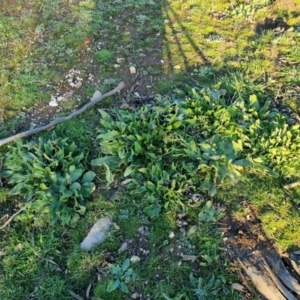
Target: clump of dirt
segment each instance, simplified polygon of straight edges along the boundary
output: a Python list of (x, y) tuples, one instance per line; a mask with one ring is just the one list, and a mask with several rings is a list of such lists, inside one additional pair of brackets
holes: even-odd
[(278, 17), (274, 18), (265, 18), (263, 22), (262, 23), (258, 23), (255, 30), (258, 35), (260, 35), (264, 32), (263, 31), (269, 30), (273, 30), (276, 33), (281, 33), (290, 29), (291, 28), (282, 18)]
[(259, 294), (263, 296), (263, 299), (300, 299), (300, 260), (299, 251), (293, 251), (286, 253), (277, 248), (272, 240), (268, 239), (265, 235), (261, 227), (261, 223), (257, 216), (258, 212), (247, 202), (242, 202), (249, 212), (243, 218), (238, 220), (229, 215), (222, 220), (227, 226), (224, 232), (225, 237), (224, 240), (229, 259), (235, 267), (241, 281), (250, 293), (255, 295)]

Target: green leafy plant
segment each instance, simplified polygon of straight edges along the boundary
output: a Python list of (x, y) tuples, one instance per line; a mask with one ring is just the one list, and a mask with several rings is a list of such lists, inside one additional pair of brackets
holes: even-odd
[(212, 221), (216, 221), (220, 216), (222, 212), (223, 211), (219, 208), (215, 208), (213, 205), (212, 201), (207, 201), (205, 204), (204, 208), (202, 210), (198, 215), (199, 222), (200, 221), (208, 222)]
[(109, 282), (107, 286), (107, 292), (111, 292), (119, 288), (122, 292), (128, 293), (129, 291), (127, 285), (130, 281), (134, 281), (136, 278), (136, 274), (130, 266), (130, 260), (126, 259), (122, 264), (121, 266), (114, 264), (109, 264), (109, 268), (110, 272), (114, 278), (114, 279)]
[(96, 57), (99, 62), (104, 64), (108, 64), (111, 59), (112, 59), (113, 55), (114, 54), (110, 51), (106, 49), (103, 49), (101, 50), (96, 53)]
[(59, 139), (53, 134), (51, 140), (44, 140), (40, 138), (37, 143), (32, 143), (24, 144), (20, 142), (15, 145), (10, 147), (5, 159), (5, 171), (3, 175), (9, 178), (9, 184), (15, 184), (10, 193), (13, 195), (23, 195), (22, 203), (33, 201), (30, 207), (30, 211), (35, 213), (33, 218), (40, 218), (42, 215), (50, 218), (53, 223), (60, 221), (64, 224), (75, 225), (80, 216), (84, 214), (86, 210), (87, 202), (94, 188), (93, 180), (96, 174), (91, 171), (86, 172), (84, 167), (81, 163), (84, 157), (83, 153), (79, 153), (76, 149), (75, 143), (68, 144), (67, 139)]
[(223, 285), (225, 280), (224, 278), (216, 278), (213, 274), (211, 278), (210, 278), (206, 280), (200, 277), (198, 278), (193, 277), (193, 275), (190, 275), (190, 281), (193, 287), (194, 287), (193, 291), (195, 296), (200, 300), (211, 299), (215, 299)]
[[(245, 100), (239, 95), (232, 95), (229, 103), (225, 92), (214, 89), (205, 89), (199, 90), (186, 87), (187, 98), (175, 101), (167, 98), (158, 98), (156, 106), (147, 105), (133, 112), (123, 110), (115, 112), (113, 117), (103, 110), (99, 110), (102, 117), (98, 138), (101, 149), (102, 157), (93, 160), (92, 164), (96, 166), (105, 165), (108, 184), (112, 184), (115, 175), (131, 178), (128, 188), (135, 193), (143, 194), (144, 212), (153, 217), (159, 215), (163, 208), (175, 207), (180, 205), (183, 209), (188, 200), (185, 191), (185, 185), (196, 186), (202, 191), (206, 191), (211, 197), (217, 193), (217, 187), (227, 180), (235, 184), (241, 179), (244, 168), (253, 173), (272, 173), (276, 175), (297, 176), (297, 167), (300, 162), (296, 158), (300, 150), (300, 139), (298, 133), (298, 125), (288, 126), (287, 119), (283, 116), (267, 102), (261, 105), (256, 95), (251, 95)], [(211, 215), (212, 207), (206, 208), (205, 216)]]

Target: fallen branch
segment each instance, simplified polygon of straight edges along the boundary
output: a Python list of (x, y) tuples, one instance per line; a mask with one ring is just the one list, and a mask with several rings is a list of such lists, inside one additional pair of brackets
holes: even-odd
[(97, 90), (94, 94), (92, 98), (89, 103), (85, 104), (84, 106), (67, 116), (55, 119), (55, 120), (48, 124), (44, 126), (23, 132), (7, 138), (0, 140), (0, 146), (2, 146), (10, 142), (15, 141), (21, 138), (29, 136), (48, 129), (56, 125), (72, 118), (86, 111), (86, 110), (102, 100), (122, 90), (125, 86), (124, 82), (120, 82), (118, 86), (116, 88), (109, 92), (103, 95)]
[(296, 182), (289, 184), (283, 186), (285, 190), (286, 188), (288, 190), (293, 188), (299, 185), (300, 185), (300, 181)]
[(7, 225), (9, 225), (12, 220), (19, 214), (29, 206), (33, 201), (34, 200), (32, 200), (14, 214), (0, 227), (0, 230), (4, 229)]

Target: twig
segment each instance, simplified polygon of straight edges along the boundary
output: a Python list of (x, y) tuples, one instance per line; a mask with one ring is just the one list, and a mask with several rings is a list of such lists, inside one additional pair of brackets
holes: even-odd
[[(2, 170), (3, 164), (3, 158), (1, 158), (0, 161), (0, 172)], [(2, 180), (0, 175), (0, 186), (3, 186)]]
[(32, 200), (14, 214), (0, 227), (0, 230), (4, 229), (7, 225), (9, 225), (12, 220), (19, 214), (29, 206), (33, 201), (34, 200)]
[(60, 123), (70, 119), (82, 113), (92, 106), (104, 99), (122, 90), (125, 86), (124, 82), (120, 82), (118, 86), (116, 88), (109, 92), (103, 95), (97, 90), (94, 94), (90, 102), (86, 104), (81, 108), (75, 111), (69, 115), (64, 117), (58, 118), (46, 125), (41, 127), (23, 132), (7, 138), (0, 140), (0, 146), (19, 139), (25, 137), (29, 136), (48, 129)]
[(288, 190), (293, 188), (299, 185), (300, 185), (300, 181), (296, 182), (289, 184), (283, 186), (285, 190), (286, 188)]
[(69, 293), (74, 299), (79, 300), (83, 300), (85, 299), (73, 292), (74, 291), (69, 290)]

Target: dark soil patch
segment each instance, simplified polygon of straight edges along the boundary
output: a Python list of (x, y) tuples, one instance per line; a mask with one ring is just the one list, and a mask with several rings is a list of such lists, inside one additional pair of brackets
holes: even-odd
[(285, 22), (284, 22), (282, 18), (278, 17), (276, 18), (265, 18), (263, 22), (262, 23), (258, 23), (255, 30), (258, 35), (260, 35), (264, 32), (263, 31), (269, 30), (273, 30), (276, 32), (283, 32), (289, 29), (291, 27)]

